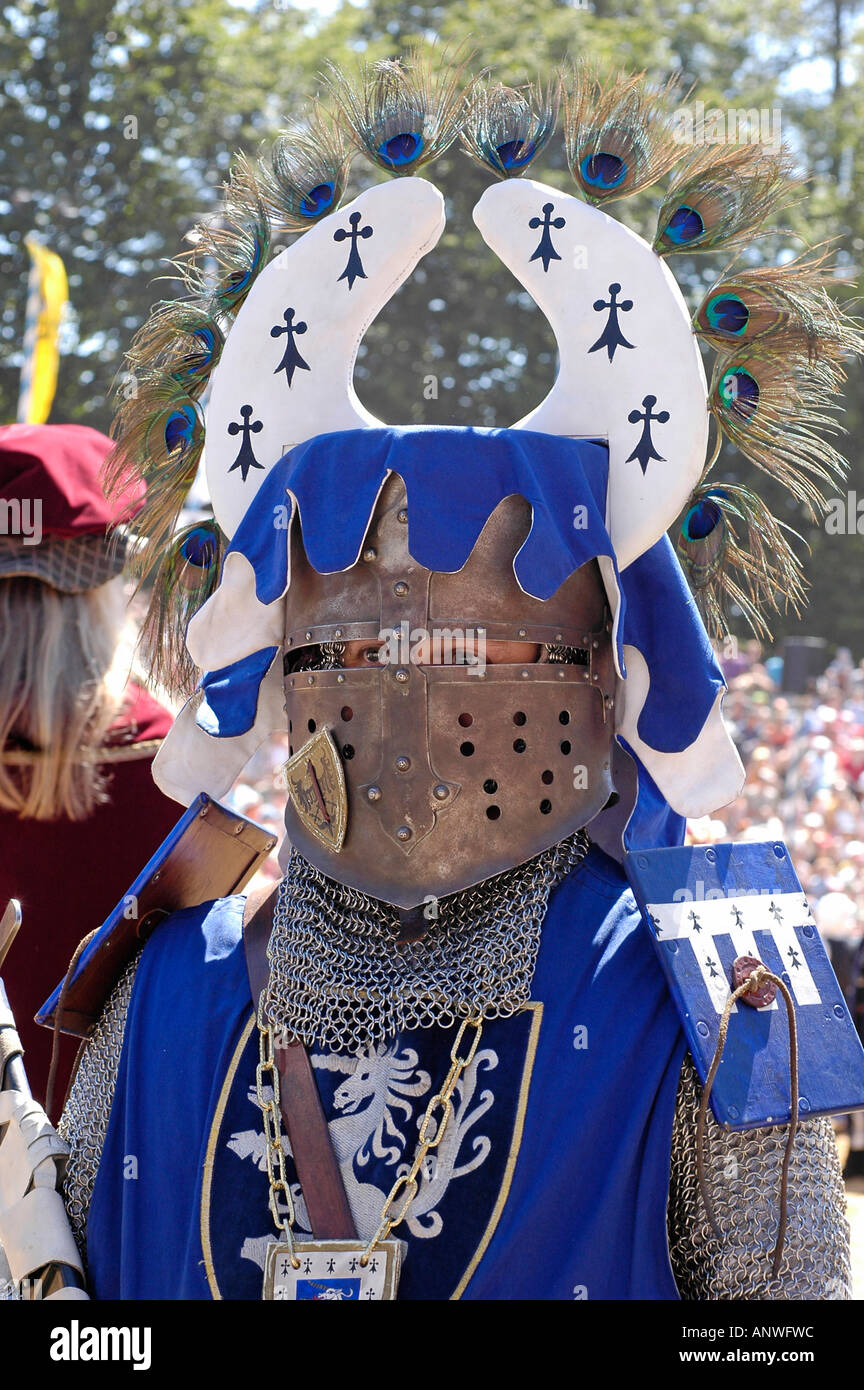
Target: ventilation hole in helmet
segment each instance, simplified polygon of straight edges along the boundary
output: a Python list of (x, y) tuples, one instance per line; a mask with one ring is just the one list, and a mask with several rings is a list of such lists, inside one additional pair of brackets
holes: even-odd
[(570, 713), (566, 710), (562, 710), (559, 714), (559, 722), (563, 725), (569, 724), (570, 720)]
[(493, 820), (500, 818), (501, 813), (500, 808), (496, 805), (491, 805), (486, 808), (486, 815), (488, 819)]
[(485, 793), (491, 795), (497, 792), (498, 784), (496, 780), (490, 778), (483, 782), (483, 789)]
[(513, 723), (518, 726), (524, 726), (527, 721), (527, 717), (525, 713), (521, 711), (517, 711), (513, 716)]
[(289, 742), (289, 756), (293, 756), (293, 744)]
[(571, 744), (569, 740), (565, 740), (561, 742), (560, 747), (561, 753), (566, 756), (570, 754), (571, 750)]
[(309, 719), (307, 726), (309, 732), (313, 734), (316, 730), (316, 721), (313, 719)]
[(466, 741), (460, 745), (460, 753), (466, 757), (472, 756), (475, 750), (473, 743)]
[(464, 712), (458, 716), (458, 722), (461, 727), (465, 728), (470, 727), (473, 723), (473, 717), (470, 713)]
[(514, 741), (513, 746), (514, 751), (518, 753), (523, 753), (526, 749), (526, 743), (524, 739), (519, 738)]
[(552, 809), (552, 804), (550, 800), (546, 799), (540, 802), (539, 808), (540, 812), (545, 815), (550, 813)]
[(340, 716), (343, 722), (349, 722), (353, 717), (353, 709), (347, 706), (343, 706), (340, 712)]
[(342, 748), (342, 757), (348, 760), (353, 758), (355, 754), (355, 750), (352, 744), (345, 744)]
[(289, 733), (294, 731), (293, 730), (293, 721), (289, 719)]
[(541, 777), (541, 781), (545, 784), (551, 784), (554, 779), (554, 774), (552, 771), (547, 769), (542, 772)]

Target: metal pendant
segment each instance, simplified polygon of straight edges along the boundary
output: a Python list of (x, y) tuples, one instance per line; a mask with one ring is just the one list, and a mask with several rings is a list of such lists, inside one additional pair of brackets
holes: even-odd
[(282, 770), (289, 798), (303, 826), (330, 850), (339, 851), (344, 841), (347, 824), (347, 794), (342, 761), (329, 729), (325, 725), (285, 763)]
[(293, 1248), (300, 1267), (293, 1268), (290, 1247), (283, 1243), (273, 1243), (267, 1248), (263, 1292), (263, 1300), (387, 1301), (396, 1299), (401, 1263), (401, 1242), (394, 1239), (380, 1242), (371, 1254), (365, 1268), (359, 1262), (367, 1247), (365, 1241), (339, 1240), (296, 1242)]

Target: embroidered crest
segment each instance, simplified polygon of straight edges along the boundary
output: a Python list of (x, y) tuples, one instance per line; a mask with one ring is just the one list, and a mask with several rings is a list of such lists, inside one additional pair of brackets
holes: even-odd
[(343, 769), (340, 756), (327, 726), (317, 732), (284, 764), (283, 773), (289, 797), (304, 827), (329, 848), (339, 852), (344, 841), (347, 824), (347, 796)]
[[(459, 1298), (489, 1244), (505, 1204), (519, 1150), (542, 1008), (534, 1003), (512, 1018), (489, 1021), (484, 1031), (484, 1041), (453, 1095), (453, 1116), (440, 1151), (424, 1166), (414, 1200), (398, 1235), (403, 1257), (398, 1298)], [(362, 1058), (315, 1052), (311, 1058), (334, 1150), (361, 1241), (376, 1230), (385, 1196), (414, 1153), (419, 1120), (449, 1070), (452, 1030), (428, 1029), (407, 1033), (369, 1049)], [(257, 1043), (251, 1023), (241, 1038), (217, 1104), (208, 1148), (214, 1160), (202, 1187), (202, 1240), (210, 1288), (215, 1297), (257, 1298), (276, 1235), (269, 1211), (264, 1136), (254, 1077)], [(320, 1284), (334, 1281), (336, 1294), (320, 1288), (273, 1294), (274, 1298), (319, 1297), (365, 1301), (369, 1293), (344, 1287), (358, 1272), (348, 1266), (303, 1269), (309, 1249), (296, 1276)], [(298, 1245), (314, 1241), (287, 1134), (282, 1141), (295, 1216), (294, 1233)]]

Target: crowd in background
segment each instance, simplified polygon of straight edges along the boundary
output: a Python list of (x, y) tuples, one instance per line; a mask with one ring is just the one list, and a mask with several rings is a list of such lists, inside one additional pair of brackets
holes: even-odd
[(723, 709), (746, 770), (746, 783), (738, 799), (710, 817), (689, 826), (692, 841), (783, 839), (788, 845), (802, 885), (847, 994), (854, 988), (854, 958), (862, 937), (864, 890), (864, 665), (855, 667), (849, 652), (842, 649), (804, 695), (784, 695), (774, 679), (780, 673), (774, 661), (763, 662), (758, 644), (750, 643), (726, 672), (729, 686)]

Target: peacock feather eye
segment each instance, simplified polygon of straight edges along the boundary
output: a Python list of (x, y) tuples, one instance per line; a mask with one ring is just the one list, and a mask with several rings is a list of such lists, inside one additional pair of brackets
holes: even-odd
[(705, 496), (690, 508), (686, 514), (682, 526), (682, 535), (687, 542), (694, 542), (706, 539), (724, 519), (720, 504), (710, 496)]
[(556, 125), (560, 103), (560, 83), (554, 82), (545, 86), (536, 83), (517, 89), (498, 84), (476, 86), (473, 91), (470, 110), (460, 135), (464, 147), (472, 158), (501, 178), (517, 176), (528, 167), (546, 145)]
[(418, 132), (402, 131), (384, 140), (378, 145), (376, 153), (380, 161), (389, 167), (396, 169), (416, 162), (422, 153), (424, 146), (423, 136)]
[(315, 219), (322, 215), (333, 203), (336, 192), (335, 182), (327, 182), (319, 184), (308, 192), (305, 197), (301, 199), (299, 206), (300, 214), (310, 219)]
[(222, 345), (222, 336), (213, 328), (206, 325), (191, 329), (188, 335), (197, 349), (186, 353), (180, 358), (179, 368), (172, 373), (173, 379), (186, 386), (191, 393), (195, 388), (195, 383), (206, 379), (218, 358)]
[(181, 455), (187, 451), (192, 444), (198, 419), (195, 409), (191, 405), (180, 407), (170, 413), (165, 423), (164, 432), (165, 446), (169, 456), (179, 451)]
[(496, 146), (496, 153), (504, 169), (518, 169), (527, 166), (533, 159), (538, 151), (537, 142), (520, 139), (513, 139)]
[(672, 180), (659, 213), (654, 249), (661, 255), (687, 249), (702, 253), (744, 245), (778, 208), (789, 194), (793, 185), (790, 160), (786, 151), (771, 155), (759, 144), (730, 144), (720, 148), (709, 145), (695, 147), (683, 160)]
[(262, 267), (267, 248), (258, 234), (252, 233), (249, 239), (250, 254), (248, 265), (229, 274), (218, 291), (216, 296), (231, 305), (239, 297), (244, 295), (253, 282)]
[(757, 380), (751, 373), (742, 367), (732, 367), (721, 376), (718, 390), (720, 397), (726, 406), (745, 418), (753, 417), (759, 403), (760, 389)]
[(709, 299), (705, 312), (709, 325), (719, 333), (732, 336), (741, 336), (746, 332), (750, 318), (750, 311), (742, 299), (735, 294), (721, 293)]
[(461, 86), (466, 59), (460, 58), (461, 48), (451, 53), (442, 49), (432, 56), (414, 48), (405, 59), (381, 59), (364, 66), (355, 77), (328, 63), (325, 81), (335, 100), (339, 129), (348, 142), (388, 172), (406, 175), (444, 152), (458, 135), (464, 119), (466, 98)]
[(345, 141), (329, 115), (322, 108), (315, 106), (300, 119), (291, 123), (275, 140), (268, 159), (258, 163), (257, 178), (264, 203), (273, 226), (300, 233), (306, 231), (311, 223), (335, 210), (344, 194), (350, 162), (350, 157)]
[(722, 505), (717, 499), (723, 495), (719, 490), (711, 489), (698, 494), (695, 501), (688, 510), (682, 523), (677, 543), (677, 549), (692, 587), (698, 593), (710, 585), (723, 564), (727, 547), (727, 526)]
[(672, 127), (670, 101), (675, 85), (674, 78), (658, 89), (639, 76), (619, 72), (604, 77), (591, 65), (581, 61), (563, 82), (565, 143), (569, 170), (588, 201), (596, 204), (636, 194), (667, 174), (682, 157), (682, 148)]
[(198, 362), (201, 363), (205, 362), (209, 364), (213, 356), (216, 349), (216, 335), (212, 328), (202, 327), (194, 331), (193, 335), (195, 339), (200, 345), (202, 350), (198, 357)]
[(218, 550), (218, 542), (211, 529), (204, 526), (195, 526), (185, 537), (180, 546), (179, 551), (180, 556), (184, 562), (201, 569), (209, 569), (216, 561)]
[(579, 166), (582, 177), (586, 184), (595, 189), (606, 191), (616, 188), (626, 179), (628, 171), (627, 163), (623, 158), (613, 153), (601, 151), (584, 157)]
[(697, 241), (704, 234), (705, 226), (702, 217), (696, 209), (686, 204), (682, 204), (674, 212), (660, 234), (676, 246), (687, 246)]

